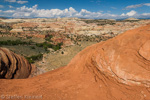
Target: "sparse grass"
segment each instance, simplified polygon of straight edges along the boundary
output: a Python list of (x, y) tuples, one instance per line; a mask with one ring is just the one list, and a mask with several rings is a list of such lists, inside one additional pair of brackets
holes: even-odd
[[(34, 42), (33, 43), (32, 38), (28, 39), (22, 39), (18, 37), (13, 37), (13, 36), (11, 37), (0, 37), (0, 46), (6, 48), (7, 48), (15, 53), (26, 57), (30, 63), (33, 63), (38, 60), (41, 60), (43, 52), (44, 53), (46, 53), (43, 47), (37, 47), (36, 44), (37, 42)], [(34, 41), (38, 40), (37, 38), (34, 38)], [(39, 42), (39, 40), (38, 43), (39, 43), (43, 41), (41, 38), (42, 41)]]
[[(15, 53), (20, 55), (29, 57), (35, 55), (37, 55), (41, 53), (46, 53), (46, 52), (42, 47), (38, 47), (34, 45), (29, 46), (27, 45), (16, 45), (12, 46), (5, 45), (1, 46), (7, 48)], [(33, 49), (34, 46), (35, 49)]]
[(38, 60), (41, 60), (43, 58), (43, 54), (37, 54), (39, 55), (35, 55), (28, 57), (24, 57), (30, 62), (28, 63), (33, 63)]
[(13, 41), (20, 40), (26, 42), (33, 41), (31, 42), (37, 43), (41, 43), (45, 42), (45, 39), (39, 38), (34, 37), (25, 39), (23, 38), (11, 36), (12, 37), (3, 36), (5, 37), (0, 37), (0, 41), (5, 41), (9, 40)]
[(79, 45), (75, 45), (63, 48), (62, 50), (58, 50), (58, 51), (54, 53), (50, 53), (46, 54), (45, 58), (44, 56), (44, 60), (46, 64), (46, 65), (43, 66), (38, 64), (39, 63), (35, 63), (36, 66), (41, 67), (47, 71), (49, 71), (53, 69), (56, 69), (63, 66), (66, 66), (71, 60), (75, 55), (88, 46), (94, 44), (98, 42), (96, 42), (82, 41), (80, 47)]

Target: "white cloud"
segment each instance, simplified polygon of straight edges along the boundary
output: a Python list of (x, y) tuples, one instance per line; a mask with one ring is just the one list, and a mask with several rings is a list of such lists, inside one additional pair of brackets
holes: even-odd
[(3, 11), (3, 13), (14, 13), (16, 11), (14, 10), (6, 10), (8, 11)]
[(9, 5), (7, 6), (10, 8), (15, 8), (13, 6)]
[(85, 9), (81, 9), (81, 11), (79, 12), (75, 10), (75, 9), (71, 7), (68, 9), (61, 10), (59, 9), (38, 9), (38, 5), (34, 5), (34, 6), (29, 8), (29, 7), (24, 6), (16, 9), (16, 10), (13, 14), (12, 16), (16, 18), (20, 18), (22, 17), (26, 18), (29, 17), (27, 18), (34, 17), (45, 17), (50, 18), (65, 17), (73, 17), (88, 18), (110, 18), (114, 17), (114, 18), (118, 15), (108, 14), (103, 14), (100, 12), (92, 12), (88, 11)]
[(3, 8), (5, 6), (1, 5), (0, 4), (0, 8)]
[(129, 12), (125, 15), (129, 16), (133, 16), (136, 15), (137, 12), (133, 10)]
[(127, 14), (123, 13), (120, 15), (123, 17), (136, 17), (137, 16), (137, 12), (133, 10), (130, 10), (132, 11), (125, 13)]
[(23, 4), (28, 3), (28, 1), (24, 1), (20, 0), (16, 1), (17, 0), (5, 0), (6, 2), (10, 2), (14, 3)]
[(144, 3), (142, 4), (130, 5), (124, 8), (127, 10), (127, 9), (131, 9), (140, 7), (145, 6), (150, 6), (150, 3)]
[(147, 6), (150, 6), (150, 3), (146, 3), (143, 5)]
[(142, 13), (140, 17), (145, 18), (150, 18), (150, 13), (143, 13), (143, 15)]
[(117, 19), (133, 17), (138, 18), (150, 18), (150, 13), (148, 13), (138, 14), (136, 11), (132, 10), (126, 13), (124, 13), (120, 14), (122, 15), (112, 14), (109, 12), (106, 13), (102, 12), (98, 11), (100, 12), (92, 12), (85, 9), (81, 9), (80, 11), (76, 11), (75, 9), (71, 7), (68, 9), (61, 10), (59, 9), (38, 9), (38, 5), (33, 5), (35, 6), (29, 7), (24, 6), (14, 9), (16, 10), (11, 10), (1, 11), (0, 14), (3, 14), (14, 17), (15, 18), (33, 18), (37, 17), (42, 18), (40, 17), (49, 18), (68, 17), (74, 17), (83, 18), (100, 19)]
[(131, 5), (126, 7), (125, 9), (128, 9), (141, 7), (144, 5), (142, 4), (139, 4), (135, 5)]
[(28, 1), (17, 1), (17, 3), (22, 4), (28, 3)]
[(7, 2), (16, 2), (16, 0), (4, 0)]
[(150, 16), (150, 13), (144, 13), (141, 15), (148, 16), (146, 15)]

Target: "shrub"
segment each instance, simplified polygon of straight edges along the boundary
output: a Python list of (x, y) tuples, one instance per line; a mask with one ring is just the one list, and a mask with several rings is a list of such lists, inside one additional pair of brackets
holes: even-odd
[(53, 35), (49, 35), (49, 34), (45, 36), (45, 40), (51, 42), (52, 42), (51, 37), (52, 39)]
[(16, 41), (10, 40), (6, 40), (8, 41), (0, 41), (0, 45), (29, 45), (33, 42), (32, 41), (26, 42), (19, 40), (14, 40)]
[(50, 43), (45, 42), (43, 43), (37, 43), (36, 46), (41, 47), (43, 47), (45, 50), (46, 52), (48, 48), (51, 48), (56, 51), (60, 49), (62, 48), (60, 47), (64, 44), (63, 43), (59, 43), (56, 45), (54, 45)]
[(30, 62), (28, 63), (33, 63), (38, 60), (41, 60), (43, 58), (43, 54), (37, 54), (39, 55), (35, 55), (28, 57), (24, 57)]
[(31, 46), (31, 49), (35, 49), (35, 47), (33, 46)]

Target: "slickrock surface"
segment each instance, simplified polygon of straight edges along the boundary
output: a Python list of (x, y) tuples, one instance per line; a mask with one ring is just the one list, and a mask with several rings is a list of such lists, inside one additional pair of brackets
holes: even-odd
[(20, 80), (0, 80), (1, 87), (0, 88), (0, 95), (15, 95), (20, 96), (21, 99), (25, 99), (24, 95), (31, 96), (42, 96), (43, 100), (150, 100), (150, 57), (149, 53), (150, 49), (150, 25), (142, 27), (132, 30), (126, 32), (112, 39), (110, 39), (105, 42), (101, 42), (97, 44), (88, 47), (76, 55), (68, 65), (64, 67), (58, 69), (33, 78), (26, 79)]
[(31, 73), (32, 66), (31, 68), (31, 66), (25, 58), (12, 52), (5, 48), (0, 48), (0, 79), (17, 79), (28, 78)]

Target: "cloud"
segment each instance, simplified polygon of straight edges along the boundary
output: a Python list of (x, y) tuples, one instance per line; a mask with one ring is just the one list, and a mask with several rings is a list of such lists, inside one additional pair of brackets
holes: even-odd
[(4, 1), (14, 3), (23, 4), (28, 3), (28, 1), (24, 1), (20, 0), (19, 1), (13, 0), (6, 0)]
[(34, 6), (29, 8), (25, 6), (18, 8), (16, 10), (13, 14), (12, 16), (16, 18), (23, 18), (21, 17), (25, 18), (40, 17), (52, 18), (63, 17), (73, 17), (88, 18), (111, 18), (116, 16), (112, 14), (103, 14), (100, 12), (92, 12), (88, 11), (85, 9), (81, 9), (81, 11), (79, 12), (75, 10), (75, 9), (71, 7), (68, 9), (61, 10), (59, 9), (38, 9), (38, 5), (34, 5)]
[(143, 15), (142, 13), (140, 17), (143, 18), (150, 18), (150, 13), (143, 13)]
[(16, 0), (4, 0), (7, 2), (16, 2)]
[(120, 15), (115, 14), (111, 14), (110, 12), (105, 13), (103, 12), (92, 12), (85, 9), (81, 9), (80, 11), (77, 11), (73, 8), (72, 7), (64, 9), (65, 10), (55, 9), (38, 9), (38, 5), (35, 5), (31, 7), (27, 7), (25, 6), (19, 7), (14, 10), (11, 10), (1, 11), (0, 14), (11, 16), (14, 18), (38, 18), (36, 17), (43, 18), (51, 18), (68, 17), (75, 17), (82, 18), (99, 19), (119, 19), (132, 17), (137, 18), (150, 18), (150, 13), (148, 13), (138, 14), (136, 11), (132, 10), (128, 12), (124, 13), (123, 13)]
[(126, 7), (125, 9), (128, 9), (141, 7), (144, 5), (142, 4), (139, 4), (135, 5), (131, 5)]
[(150, 6), (150, 3), (146, 3), (142, 5), (149, 6)]
[(118, 9), (115, 7), (110, 7), (113, 9)]
[(127, 10), (129, 9), (138, 8), (144, 6), (150, 6), (150, 3), (144, 3), (142, 4), (130, 5), (124, 8)]
[(137, 14), (137, 12), (133, 10), (129, 12), (125, 15), (129, 16), (133, 16)]
[(13, 6), (9, 5), (7, 6), (10, 8), (15, 8)]
[(0, 8), (3, 8), (5, 6), (1, 5), (0, 4)]
[(23, 4), (28, 3), (28, 1), (17, 1), (18, 4)]
[(6, 10), (8, 11), (3, 11), (3, 13), (14, 13), (16, 11), (14, 10)]
[(94, 0), (89, 1), (92, 3), (97, 3), (95, 4), (100, 5), (101, 1), (99, 0), (94, 1)]
[(128, 17), (134, 16), (138, 13), (137, 12), (133, 10), (130, 10), (132, 11), (125, 13), (127, 14), (122, 13), (121, 16), (124, 17), (130, 16)]

